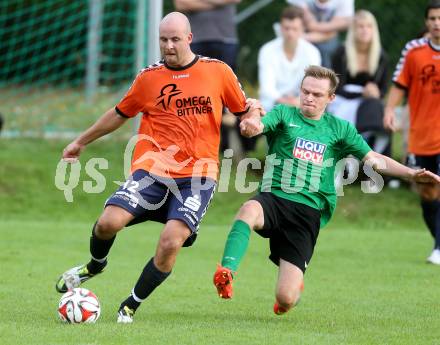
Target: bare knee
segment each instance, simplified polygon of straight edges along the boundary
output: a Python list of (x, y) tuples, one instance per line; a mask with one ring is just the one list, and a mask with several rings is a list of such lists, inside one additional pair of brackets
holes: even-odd
[(112, 237), (119, 231), (124, 227), (111, 219), (107, 218), (101, 218), (103, 217), (99, 218), (94, 230), (96, 235), (98, 238), (107, 239)]
[(236, 219), (239, 219), (249, 224), (252, 229), (260, 229), (263, 225), (264, 220), (263, 219), (263, 211), (262, 207), (260, 203), (254, 200), (249, 200), (242, 205), (237, 215)]
[(191, 232), (187, 225), (182, 222), (178, 220), (171, 220), (167, 222), (164, 230), (161, 234), (158, 246), (161, 252), (166, 254), (171, 253), (169, 254), (177, 253), (182, 246), (186, 239), (190, 236)]
[(276, 290), (276, 298), (278, 302), (284, 309), (288, 310), (292, 307), (296, 305), (299, 301), (301, 294), (304, 288), (303, 277), (304, 275), (300, 268), (299, 268), (293, 264), (282, 259), (280, 259), (280, 264), (279, 275)]
[(276, 299), (279, 304), (280, 305), (286, 309), (289, 309), (294, 306), (299, 301), (301, 292), (299, 288), (298, 289), (294, 289), (282, 291), (277, 291), (276, 295)]
[(161, 235), (159, 242), (159, 246), (161, 250), (165, 255), (174, 253), (178, 251), (182, 246), (184, 241), (185, 240), (167, 233), (165, 233)]
[(160, 271), (167, 272), (171, 271), (174, 265), (177, 256), (180, 249), (184, 243), (191, 233), (191, 232), (187, 226), (182, 224), (178, 221), (169, 221), (166, 226), (160, 237), (155, 257), (155, 264)]
[(104, 239), (108, 239), (112, 237), (119, 231), (124, 228), (127, 223), (134, 217), (126, 211), (118, 208), (110, 209), (106, 208), (103, 214), (99, 218), (95, 227), (95, 234), (100, 238)]

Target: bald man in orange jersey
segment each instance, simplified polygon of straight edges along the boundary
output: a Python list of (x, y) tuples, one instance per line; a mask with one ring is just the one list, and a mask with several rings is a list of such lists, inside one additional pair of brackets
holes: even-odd
[(214, 192), (218, 170), (218, 156), (222, 110), (225, 106), (238, 116), (259, 116), (258, 106), (251, 102), (247, 105), (245, 96), (235, 75), (229, 67), (221, 61), (195, 55), (190, 48), (192, 35), (188, 18), (179, 12), (173, 12), (164, 17), (160, 24), (160, 47), (163, 60), (146, 68), (139, 73), (125, 96), (116, 106), (105, 113), (99, 120), (64, 149), (63, 159), (77, 159), (85, 146), (100, 137), (117, 129), (130, 118), (142, 113), (138, 140), (134, 151), (131, 169), (132, 175), (106, 202), (104, 211), (93, 227), (90, 243), (91, 258), (90, 263), (69, 269), (59, 279), (56, 285), (57, 291), (64, 292), (79, 285), (103, 271), (107, 263), (107, 257), (117, 233), (126, 226), (148, 220), (158, 221), (165, 224), (158, 243), (155, 255), (145, 266), (129, 297), (120, 304), (117, 321), (121, 323), (131, 323), (136, 309), (170, 274), (181, 246), (190, 246), (195, 240), (200, 222), (205, 213)]

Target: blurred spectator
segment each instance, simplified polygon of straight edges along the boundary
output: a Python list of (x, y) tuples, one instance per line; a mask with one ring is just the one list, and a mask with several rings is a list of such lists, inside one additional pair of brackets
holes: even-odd
[(339, 76), (340, 83), (336, 91), (336, 97), (333, 103), (329, 107), (329, 111), (339, 117), (343, 118), (356, 125), (358, 130), (374, 151), (390, 156), (390, 148), (391, 142), (389, 132), (385, 131), (383, 125), (383, 117), (384, 109), (382, 100), (387, 90), (388, 59), (381, 46), (378, 26), (375, 18), (368, 10), (358, 10), (347, 34), (345, 44), (338, 49), (333, 58), (332, 67)]
[(316, 45), (321, 53), (322, 61), (322, 65), (331, 69), (331, 59), (335, 51), (340, 44), (338, 33), (348, 29), (354, 13), (354, 0), (287, 0), (288, 3), (303, 7), (305, 11), (306, 34), (305, 38)]
[(304, 75), (304, 69), (310, 65), (321, 65), (321, 57), (318, 49), (312, 44), (302, 38), (304, 30), (303, 15), (303, 11), (300, 7), (294, 6), (289, 6), (283, 10), (280, 20), (280, 30), (281, 36), (274, 39), (263, 45), (259, 52), (258, 60), (259, 74), (260, 99), (266, 111), (270, 111), (274, 105), (282, 103), (294, 106), (299, 106), (299, 95), (301, 82)]
[[(190, 22), (193, 35), (193, 40), (191, 44), (191, 48), (194, 53), (204, 56), (218, 59), (226, 63), (235, 71), (239, 45), (237, 30), (235, 22), (236, 6), (242, 0), (174, 0), (175, 9), (186, 14)], [(242, 137), (239, 132), (238, 125), (235, 116), (231, 114), (225, 109), (221, 131), (221, 143), (220, 148), (221, 152), (231, 147), (230, 142), (230, 130), (234, 129), (238, 135), (244, 153), (253, 150), (255, 146), (255, 139)]]

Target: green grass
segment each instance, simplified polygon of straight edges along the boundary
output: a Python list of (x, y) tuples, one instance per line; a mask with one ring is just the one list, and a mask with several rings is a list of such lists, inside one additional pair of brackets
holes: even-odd
[(0, 88), (0, 100), (2, 104), (2, 112), (5, 118), (5, 126), (4, 130), (8, 131), (24, 133), (29, 132), (35, 132), (41, 135), (45, 132), (49, 132), (56, 131), (60, 132), (67, 131), (78, 131), (84, 129), (100, 116), (106, 110), (117, 103), (125, 91), (110, 93), (106, 92), (98, 93), (95, 100), (90, 104), (86, 103), (83, 89), (68, 89), (64, 90), (48, 88), (42, 88), (37, 90), (17, 87)]
[(438, 324), (439, 268), (423, 263), (431, 248), (431, 241), (422, 221), (416, 196), (406, 189), (385, 190), (377, 195), (361, 194), (359, 184), (346, 189), (333, 220), (321, 233), (305, 279), (305, 289), (300, 305), (286, 316), (278, 317), (272, 313), (276, 268), (267, 260), (268, 246), (265, 240), (254, 235), (236, 280), (234, 300), (229, 301), (219, 300), (211, 283), (213, 270), (220, 258), (230, 222), (239, 205), (250, 196), (233, 193), (218, 193), (202, 224), (199, 238), (194, 247), (182, 250), (172, 275), (139, 309), (132, 325), (115, 324), (115, 315), (120, 302), (128, 294), (145, 262), (153, 255), (161, 226), (153, 223), (140, 224), (120, 233), (111, 254), (108, 271), (85, 285), (98, 295), (102, 306), (101, 319), (94, 325), (65, 325), (58, 321), (56, 311), (59, 297), (54, 288), (56, 278), (66, 269), (88, 259), (88, 242), (91, 226), (101, 211), (103, 202), (116, 187), (111, 181), (122, 179), (122, 154), (125, 142), (115, 140), (104, 140), (94, 144), (83, 153), (82, 164), (90, 157), (105, 157), (109, 162), (109, 169), (102, 172), (107, 180), (107, 188), (102, 194), (84, 194), (81, 187), (82, 182), (91, 178), (82, 172), (79, 186), (74, 190), (74, 203), (66, 203), (62, 192), (54, 187), (55, 169), (65, 142), (34, 140), (0, 140), (0, 261), (2, 277), (0, 285), (0, 344), (268, 344), (438, 344)]

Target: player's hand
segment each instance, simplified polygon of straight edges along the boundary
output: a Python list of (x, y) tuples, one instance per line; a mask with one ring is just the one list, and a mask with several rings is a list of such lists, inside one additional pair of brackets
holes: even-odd
[(440, 195), (440, 176), (433, 173), (424, 169), (417, 169), (413, 171), (411, 179), (416, 183), (418, 192), (422, 198), (422, 199), (430, 201), (438, 200)]
[(63, 155), (62, 156), (63, 160), (69, 163), (74, 163), (79, 160), (78, 159), (82, 151), (84, 150), (85, 146), (81, 145), (74, 141), (68, 145), (66, 147), (63, 151)]
[(240, 116), (240, 121), (247, 119), (253, 118), (258, 119), (265, 114), (265, 112), (259, 100), (248, 98), (246, 102), (246, 106), (248, 110), (244, 115)]
[(257, 135), (262, 133), (264, 125), (262, 124), (260, 119), (258, 118), (247, 118), (249, 119), (245, 119), (240, 122), (240, 131), (242, 135), (249, 138)]
[(262, 116), (266, 114), (266, 113), (261, 103), (258, 99), (248, 98), (247, 97), (246, 104), (246, 105), (249, 109), (249, 113), (256, 111), (259, 111), (260, 115)]
[(383, 122), (384, 128), (393, 132), (395, 132), (397, 129), (395, 121), (395, 112), (394, 108), (389, 107), (385, 107)]
[(425, 169), (414, 169), (411, 178), (414, 182), (422, 184), (426, 183), (427, 184), (436, 184), (440, 185), (440, 176), (437, 175)]

